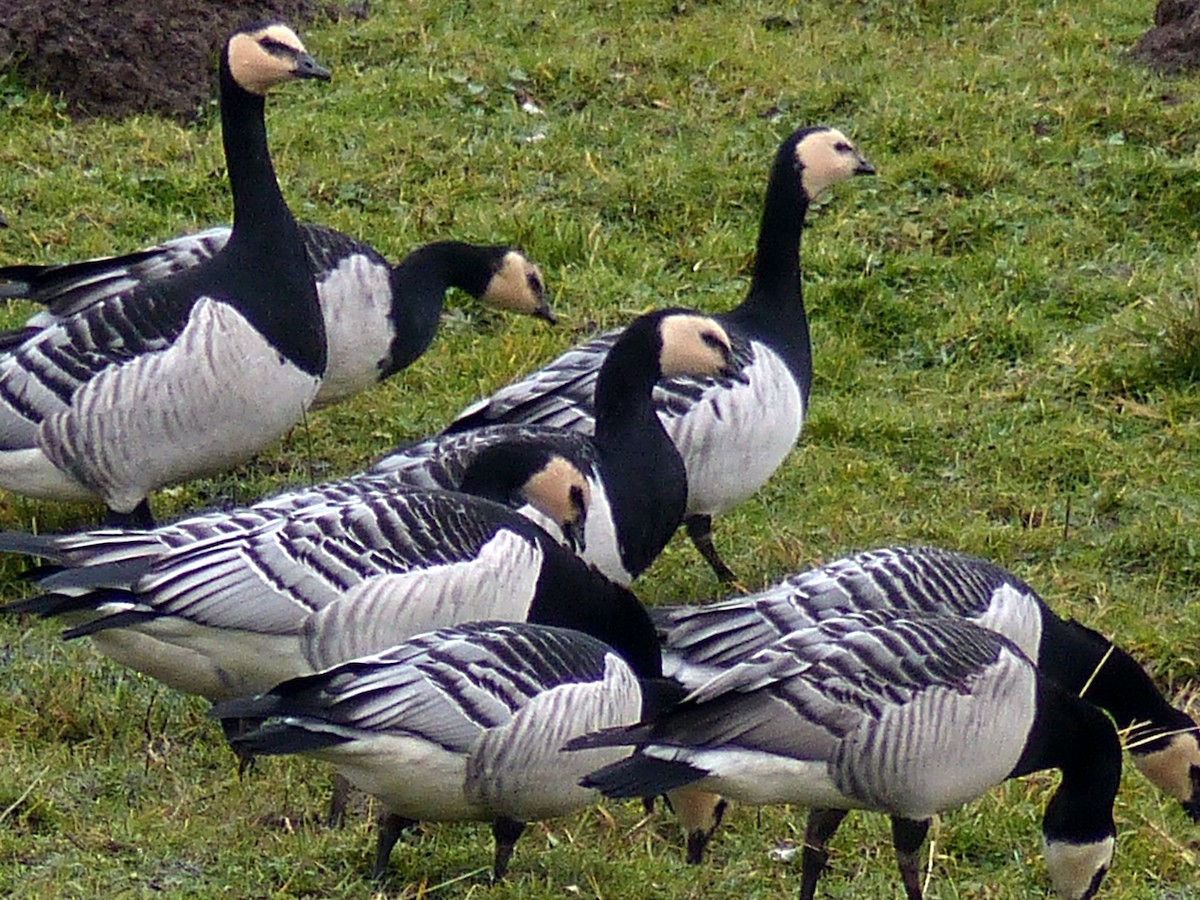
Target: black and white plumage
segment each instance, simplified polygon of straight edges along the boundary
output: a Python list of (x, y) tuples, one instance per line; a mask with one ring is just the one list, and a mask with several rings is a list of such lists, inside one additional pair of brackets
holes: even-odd
[[(809, 203), (830, 186), (855, 175), (874, 174), (874, 169), (841, 132), (824, 126), (797, 130), (779, 147), (767, 187), (751, 284), (747, 296), (737, 308), (714, 316), (726, 329), (733, 343), (732, 375), (716, 378), (677, 378), (660, 385), (655, 394), (656, 408), (685, 463), (689, 487), (686, 526), (694, 543), (723, 581), (734, 576), (717, 554), (711, 540), (711, 518), (748, 498), (765, 483), (795, 445), (807, 410), (812, 368), (809, 330), (802, 298), (799, 245)], [(590, 433), (594, 426), (593, 396), (597, 371), (619, 332), (610, 332), (565, 353), (546, 366), (463, 411), (447, 430), (458, 431), (498, 422), (552, 425)]]
[(795, 803), (813, 807), (805, 842), (801, 898), (812, 898), (825, 857), (824, 846), (849, 808), (865, 808), (890, 814), (901, 876), (909, 899), (921, 898), (918, 857), (931, 816), (974, 799), (1003, 780), (1050, 768), (1062, 770), (1061, 784), (1049, 802), (1043, 820), (1044, 847), (1050, 876), (1059, 895), (1072, 900), (1093, 897), (1111, 861), (1116, 837), (1112, 809), (1121, 773), (1121, 746), (1111, 722), (1097, 708), (1046, 679), (1014, 644), (992, 630), (956, 618), (912, 616), (876, 611), (829, 618), (786, 635), (697, 688), (677, 706), (641, 724), (577, 740), (569, 746), (638, 745), (632, 756), (589, 775), (583, 783), (613, 797), (650, 796), (689, 785), (754, 804)]
[(605, 358), (596, 381), (594, 434), (588, 435), (549, 426), (496, 425), (436, 436), (386, 455), (371, 471), (375, 476), (393, 473), (410, 483), (427, 476), (427, 487), (445, 487), (451, 471), (462, 468), (482, 450), (507, 442), (541, 445), (573, 461), (588, 477), (589, 493), (585, 558), (614, 580), (627, 585), (659, 556), (684, 517), (688, 491), (684, 463), (656, 414), (651, 394), (661, 377), (719, 375), (728, 365), (731, 350), (728, 337), (717, 321), (685, 310), (665, 309), (640, 316), (622, 332)]
[(653, 630), (631, 621), (627, 634), (611, 635), (612, 647), (574, 630), (527, 624), (474, 623), (421, 635), (381, 653), (283, 683), (260, 697), (219, 703), (212, 712), (216, 717), (269, 719), (256, 730), (233, 740), (236, 750), (258, 754), (304, 753), (332, 763), (356, 786), (379, 797), (387, 812), (380, 824), (374, 875), (381, 878), (400, 831), (417, 820), (491, 820), (495, 840), (494, 877), (503, 878), (515, 843), (526, 822), (563, 815), (591, 803), (597, 794), (577, 784), (586, 773), (626, 755), (625, 748), (608, 748), (576, 754), (561, 750), (567, 740), (599, 729), (635, 723), (641, 717), (643, 699), (637, 671), (622, 656), (644, 657), (655, 645)]
[[(300, 234), (323, 316), (328, 349), (328, 365), (312, 406), (321, 407), (348, 398), (409, 366), (426, 351), (435, 336), (446, 291), (453, 286), (500, 308), (553, 321), (540, 269), (515, 248), (441, 240), (420, 246), (393, 267), (372, 247), (328, 227), (307, 223), (300, 225)], [(0, 267), (0, 296), (21, 297), (40, 302), (47, 308), (31, 317), (24, 327), (0, 334), (0, 350), (10, 350), (61, 321), (99, 307), (123, 307), (140, 299), (136, 289), (194, 268), (218, 254), (229, 239), (230, 227), (223, 226), (180, 237), (130, 254), (61, 265)]]
[[(1178, 801), (1194, 821), (1200, 821), (1200, 733), (1194, 720), (1166, 700), (1143, 668), (1127, 653), (1094, 630), (1056, 615), (1030, 585), (987, 559), (933, 547), (891, 547), (862, 552), (792, 576), (761, 592), (702, 606), (665, 607), (652, 610), (663, 644), (665, 673), (694, 688), (791, 631), (827, 617), (868, 610), (954, 616), (994, 630), (1013, 641), (1053, 682), (1105, 709), (1126, 737), (1134, 764), (1160, 789)], [(718, 816), (712, 807), (692, 798), (682, 805), (689, 811), (689, 857), (697, 863)]]
[(226, 43), (220, 62), (220, 103), (223, 139), (234, 206), (233, 234), (223, 250), (209, 261), (173, 278), (147, 285), (129, 305), (93, 308), (47, 328), (0, 357), (0, 486), (35, 497), (74, 500), (100, 497), (114, 513), (148, 518), (147, 494), (159, 486), (226, 469), (244, 461), (299, 421), (316, 394), (326, 370), (327, 352), (323, 321), (295, 222), (280, 192), (270, 160), (263, 115), (266, 91), (274, 84), (298, 78), (329, 78), (287, 26), (272, 24), (237, 32)]
[[(285, 515), (227, 517), (202, 540), (185, 532), (182, 546), (164, 549), (153, 531), (123, 535), (114, 529), (50, 539), (26, 538), (25, 549), (57, 563), (36, 582), (46, 595), (7, 605), (4, 611), (66, 617), (75, 624), (64, 636), (90, 636), (101, 653), (180, 690), (218, 699), (264, 690), (283, 680), (381, 650), (420, 632), (472, 620), (530, 621), (576, 628), (604, 639), (625, 618), (651, 622), (635, 595), (601, 575), (527, 518), (488, 499), (449, 492), (392, 492), (309, 505)], [(561, 505), (572, 515), (578, 495), (558, 477), (549, 479), (569, 492)], [(652, 665), (660, 666), (656, 646)]]

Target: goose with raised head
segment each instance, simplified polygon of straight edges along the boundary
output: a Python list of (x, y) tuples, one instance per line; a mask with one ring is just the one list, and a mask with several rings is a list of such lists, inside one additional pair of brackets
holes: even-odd
[[(1128, 653), (1092, 629), (1057, 616), (1028, 583), (989, 560), (953, 551), (930, 547), (889, 547), (862, 552), (792, 576), (760, 592), (702, 606), (668, 606), (651, 610), (663, 644), (664, 672), (693, 689), (788, 633), (828, 617), (867, 611), (955, 616), (992, 629), (1013, 641), (1051, 681), (1107, 711), (1126, 738), (1133, 763), (1161, 790), (1179, 802), (1193, 821), (1200, 821), (1200, 729), (1189, 715), (1171, 705), (1146, 672)], [(724, 805), (718, 798), (695, 795), (671, 799), (688, 833), (688, 860), (698, 863), (720, 819)]]
[[(456, 241), (437, 241), (416, 248), (393, 267), (372, 247), (327, 227), (307, 223), (299, 226), (305, 253), (314, 278), (328, 343), (328, 364), (312, 407), (333, 404), (384, 380), (412, 364), (432, 343), (447, 290), (457, 288), (497, 308), (554, 321), (540, 269), (516, 248), (500, 245), (479, 245)], [(0, 334), (0, 351), (12, 349), (42, 331), (96, 306), (122, 306), (139, 301), (135, 288), (182, 273), (217, 255), (229, 239), (230, 227), (224, 226), (181, 237), (125, 256), (100, 258), (72, 264), (0, 267), (0, 296), (29, 298), (47, 306), (22, 327)]]
[[(660, 384), (654, 393), (657, 412), (684, 460), (689, 488), (685, 526), (694, 544), (722, 580), (732, 580), (733, 574), (720, 558), (711, 540), (711, 518), (748, 498), (765, 483), (795, 445), (806, 414), (812, 375), (810, 335), (802, 295), (799, 244), (810, 202), (837, 182), (876, 171), (841, 131), (821, 126), (799, 129), (780, 145), (768, 181), (750, 288), (742, 303), (732, 310), (714, 315), (730, 336), (734, 348), (732, 374), (719, 378), (674, 378)], [(549, 364), (463, 411), (446, 431), (460, 431), (500, 422), (549, 425), (591, 433), (594, 428), (594, 392), (598, 370), (620, 332), (608, 332), (561, 355)]]
[(584, 775), (627, 754), (623, 747), (573, 753), (561, 750), (567, 740), (596, 730), (637, 722), (643, 713), (642, 671), (626, 660), (645, 658), (654, 651), (654, 633), (640, 621), (630, 621), (604, 643), (578, 631), (530, 624), (472, 623), (421, 635), (383, 652), (280, 684), (259, 697), (220, 703), (212, 711), (217, 718), (266, 719), (256, 730), (232, 739), (236, 750), (257, 755), (303, 753), (331, 763), (354, 785), (380, 798), (385, 811), (379, 823), (374, 877), (384, 876), (391, 851), (402, 831), (417, 821), (491, 820), (495, 844), (493, 876), (503, 879), (516, 841), (528, 822), (564, 815), (593, 802), (598, 794), (577, 784)]
[(622, 331), (603, 360), (595, 385), (595, 434), (587, 435), (549, 426), (497, 425), (440, 435), (400, 449), (380, 460), (370, 472), (381, 476), (393, 474), (407, 482), (427, 480), (426, 487), (446, 487), (454, 474), (485, 449), (507, 442), (536, 443), (576, 461), (588, 478), (589, 494), (585, 558), (618, 583), (628, 584), (659, 556), (684, 517), (688, 493), (685, 464), (655, 412), (652, 393), (662, 377), (719, 377), (729, 365), (731, 343), (723, 327), (711, 318), (674, 308), (643, 314)]
[(1067, 900), (1093, 898), (1112, 860), (1116, 834), (1112, 809), (1121, 774), (1121, 748), (1114, 726), (1100, 710), (1046, 678), (1017, 646), (996, 632), (958, 618), (913, 616), (876, 611), (829, 618), (787, 634), (703, 684), (677, 705), (638, 724), (574, 740), (568, 747), (637, 745), (633, 755), (590, 774), (582, 783), (613, 797), (645, 797), (690, 786), (753, 804), (796, 803), (812, 808), (805, 837), (800, 897), (811, 900), (826, 859), (826, 845), (849, 808), (876, 810), (890, 815), (898, 864), (908, 900), (920, 899), (919, 853), (932, 815), (973, 800), (1002, 781), (1046, 769), (1061, 769), (1062, 778), (1043, 815), (1043, 839), (1048, 870), (1056, 892)]
[[(264, 690), (285, 679), (383, 649), (420, 632), (472, 620), (531, 621), (577, 628), (602, 639), (626, 617), (650, 623), (647, 612), (628, 590), (610, 581), (524, 516), (483, 497), (444, 491), (373, 492), (304, 507), (284, 514), (257, 515), (252, 509), (223, 519), (202, 538), (193, 531), (175, 531), (179, 546), (165, 548), (154, 532), (101, 531), (57, 538), (28, 538), (24, 549), (56, 563), (35, 581), (46, 594), (7, 605), (3, 611), (67, 617), (66, 637), (90, 636), (101, 653), (178, 689), (217, 700)], [(581, 528), (582, 474), (565, 477), (569, 464), (534, 447), (524, 476), (514, 476), (515, 468), (489, 467), (474, 489), (509, 498), (516, 488), (495, 483), (498, 478), (524, 477), (526, 494), (568, 534)], [(505, 449), (523, 455), (529, 448)]]
[(0, 486), (37, 498), (76, 500), (100, 498), (115, 516), (145, 523), (150, 518), (147, 497), (155, 488), (228, 468), (249, 458), (299, 421), (317, 393), (326, 370), (327, 350), (324, 324), (297, 227), (278, 186), (268, 150), (264, 117), (265, 95), (271, 86), (298, 78), (329, 78), (288, 27), (274, 22), (234, 32), (220, 56), (220, 108), (223, 140), (234, 207), (233, 233), (220, 254), (183, 274), (142, 287), (134, 303), (88, 309), (36, 334), (0, 358)]

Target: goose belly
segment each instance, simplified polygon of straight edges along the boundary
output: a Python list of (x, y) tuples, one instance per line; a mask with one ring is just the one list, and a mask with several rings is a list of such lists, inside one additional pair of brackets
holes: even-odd
[(486, 811), (468, 800), (463, 788), (466, 778), (467, 754), (456, 752), (415, 736), (376, 734), (314, 752), (312, 756), (329, 762), (358, 789), (377, 796), (390, 811), (408, 818), (432, 821), (476, 820), (489, 817)]
[(390, 354), (394, 331), (391, 315), (392, 293), (388, 268), (362, 254), (354, 254), (341, 260), (337, 266), (318, 279), (316, 287), (325, 325), (328, 348), (327, 368), (313, 405), (323, 406), (338, 402), (369, 388), (379, 381), (384, 365)]
[(226, 304), (202, 297), (194, 306), (187, 326), (171, 347), (105, 370), (76, 391), (69, 408), (46, 419), (39, 428), (39, 442), (54, 464), (94, 490), (114, 510), (129, 511), (154, 488), (223, 471), (247, 460), (298, 422), (316, 394), (320, 379), (299, 369), (279, 354), (237, 310)]
[(78, 502), (97, 499), (98, 494), (60, 468), (39, 448), (18, 450), (0, 451), (0, 487), (37, 499)]
[(296, 636), (216, 629), (181, 620), (164, 617), (135, 627), (111, 629), (95, 633), (91, 638), (97, 650), (114, 661), (156, 679), (176, 690), (205, 697), (213, 701), (244, 696), (266, 690), (284, 680), (311, 671)]
[(762, 751), (731, 747), (716, 749), (696, 749), (651, 745), (641, 750), (645, 755), (653, 758), (685, 762), (711, 774), (687, 786), (689, 790), (702, 790), (752, 805), (791, 803), (833, 808), (852, 808), (861, 805), (839, 790), (824, 760), (805, 760)]
[(742, 373), (747, 380), (712, 386), (681, 417), (662, 416), (665, 427), (679, 451), (688, 474), (688, 515), (715, 515), (732, 508), (748, 498), (769, 479), (795, 445), (801, 431), (805, 410), (799, 387), (783, 361), (763, 344), (753, 343), (754, 360)]

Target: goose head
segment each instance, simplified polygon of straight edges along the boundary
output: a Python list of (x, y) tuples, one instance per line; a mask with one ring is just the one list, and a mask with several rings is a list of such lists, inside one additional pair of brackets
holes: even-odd
[(516, 249), (499, 248), (500, 255), (480, 298), (484, 301), (504, 310), (535, 316), (553, 324), (557, 321), (551, 310), (546, 297), (545, 283), (539, 268)]
[(556, 526), (572, 551), (579, 553), (586, 549), (584, 534), (588, 509), (591, 501), (591, 490), (586, 477), (578, 466), (560, 454), (538, 444), (513, 440), (498, 443), (480, 450), (464, 470), (458, 490), (499, 502), (514, 508), (531, 507)]
[(874, 175), (876, 170), (861, 154), (850, 140), (838, 129), (825, 126), (817, 126), (796, 131), (790, 140), (795, 167), (800, 176), (802, 188), (809, 200), (814, 200), (829, 187), (855, 176)]
[(1172, 735), (1161, 748), (1147, 752), (1139, 752), (1135, 749), (1131, 757), (1138, 769), (1162, 791), (1178, 800), (1193, 821), (1200, 823), (1200, 738), (1194, 725), (1191, 730)]
[(234, 81), (247, 92), (264, 96), (272, 86), (291, 80), (310, 78), (330, 80), (330, 71), (320, 65), (305, 49), (298, 36), (287, 26), (280, 23), (267, 23), (236, 32), (229, 40), (226, 49), (229, 71)]
[(543, 466), (532, 474), (520, 491), (521, 495), (528, 503), (555, 523), (562, 533), (564, 540), (575, 553), (586, 551), (585, 534), (587, 512), (591, 499), (590, 488), (586, 478), (576, 466), (563, 457), (556, 454), (550, 454)]
[(691, 376), (716, 376), (729, 373), (732, 350), (730, 338), (722, 326), (714, 319), (694, 313), (679, 311), (663, 311), (658, 327), (661, 343), (659, 361), (662, 377)]
[(1115, 845), (1115, 835), (1107, 835), (1097, 840), (1088, 842), (1073, 842), (1048, 839), (1043, 843), (1048, 873), (1057, 894), (1065, 900), (1089, 900), (1095, 896), (1112, 862)]

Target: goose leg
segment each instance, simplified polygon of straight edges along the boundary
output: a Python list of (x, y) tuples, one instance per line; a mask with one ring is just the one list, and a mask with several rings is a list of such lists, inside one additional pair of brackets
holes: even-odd
[(155, 527), (155, 522), (147, 498), (143, 498), (133, 510), (127, 513), (123, 513), (108, 509), (101, 523), (106, 527), (137, 529), (150, 529)]
[(234, 719), (221, 719), (220, 724), (224, 735), (238, 761), (238, 777), (242, 779), (253, 766), (256, 758), (254, 753), (241, 747), (234, 740), (251, 729), (246, 724), (257, 725), (259, 720), (236, 718)]
[(720, 581), (726, 583), (735, 581), (736, 577), (732, 570), (722, 561), (713, 543), (712, 536), (712, 518), (708, 515), (693, 515), (685, 517), (684, 523), (688, 536), (695, 547), (708, 563)]
[(841, 809), (814, 808), (810, 812), (807, 822), (802, 857), (800, 900), (813, 900), (817, 883), (828, 860), (827, 844), (849, 811)]
[(403, 831), (416, 825), (416, 821), (390, 812), (383, 812), (379, 818), (377, 825), (378, 834), (376, 856), (372, 872), (372, 878), (376, 880), (382, 879), (386, 873), (391, 852)]
[(350, 798), (352, 786), (348, 779), (336, 771), (332, 779), (332, 791), (329, 811), (326, 821), (327, 827), (335, 829), (340, 828), (344, 825), (346, 808)]
[(893, 844), (901, 877), (908, 900), (922, 900), (922, 894), (919, 875), (920, 849), (925, 840), (930, 824), (928, 819), (919, 821), (893, 816), (892, 821)]
[(493, 881), (500, 881), (504, 879), (513, 853), (516, 842), (525, 829), (525, 824), (500, 815), (493, 822), (493, 834), (495, 845), (495, 851), (493, 871)]

